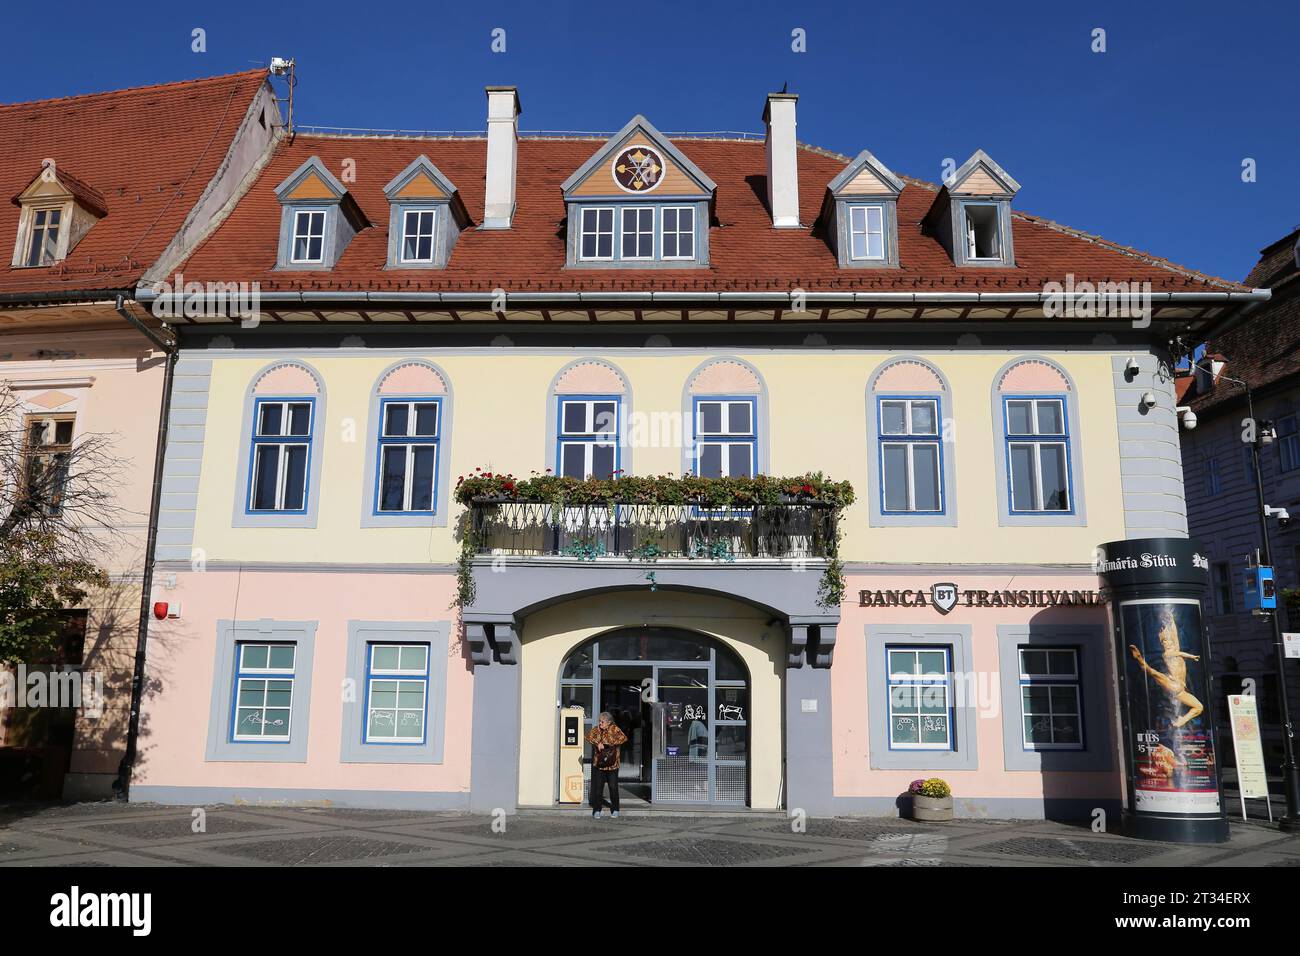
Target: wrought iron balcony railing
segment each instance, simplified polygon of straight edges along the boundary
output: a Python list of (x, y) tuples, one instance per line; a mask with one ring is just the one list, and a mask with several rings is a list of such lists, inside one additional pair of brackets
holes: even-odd
[(590, 560), (611, 556), (645, 560), (664, 558), (707, 559), (729, 561), (758, 558), (827, 558), (833, 553), (837, 515), (833, 506), (804, 502), (712, 509), (694, 504), (668, 504), (566, 505), (558, 508), (550, 503), (509, 500), (482, 500), (471, 504), (471, 523), (479, 555), (567, 556)]

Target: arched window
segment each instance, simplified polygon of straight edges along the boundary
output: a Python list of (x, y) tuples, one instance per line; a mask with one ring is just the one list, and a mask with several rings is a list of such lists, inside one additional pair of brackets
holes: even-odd
[(554, 378), (549, 389), (548, 428), (548, 447), (556, 474), (582, 479), (589, 477), (605, 479), (620, 471), (631, 471), (630, 453), (625, 438), (626, 418), (630, 411), (631, 392), (624, 374), (612, 364), (600, 359), (586, 358), (569, 363)]
[(872, 458), (868, 468), (871, 523), (875, 526), (908, 525), (950, 526), (956, 524), (955, 467), (951, 430), (945, 427), (951, 413), (951, 394), (946, 380), (934, 366), (916, 357), (895, 357), (883, 364), (870, 379), (867, 402), (868, 444)]
[(748, 363), (736, 358), (718, 358), (707, 361), (688, 377), (684, 397), (684, 416), (689, 423), (691, 440), (685, 447), (683, 471), (706, 477), (747, 477), (767, 472), (769, 459), (765, 434), (768, 415), (766, 388), (757, 370)]
[(403, 360), (388, 367), (378, 378), (371, 397), (369, 441), (362, 513), (362, 527), (445, 526), (447, 522), (448, 477), (451, 417), (451, 392), (446, 373), (431, 363), (420, 360)]
[(235, 513), (235, 526), (315, 527), (321, 460), (320, 422), (324, 414), (324, 388), (318, 374), (303, 362), (285, 361), (266, 366), (254, 378), (246, 395), (242, 444), (247, 450), (242, 462)]
[(1014, 360), (1002, 368), (995, 378), (993, 388), (995, 432), (999, 435), (995, 451), (1004, 485), (999, 495), (999, 514), (1002, 525), (1027, 524), (1083, 525), (1081, 470), (1079, 466), (1077, 394), (1069, 377), (1058, 365), (1044, 358), (1032, 356)]

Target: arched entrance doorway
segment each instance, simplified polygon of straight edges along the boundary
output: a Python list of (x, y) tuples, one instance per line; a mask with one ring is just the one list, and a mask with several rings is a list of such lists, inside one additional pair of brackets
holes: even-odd
[[(584, 713), (584, 736), (601, 710), (608, 710), (629, 738), (621, 753), (620, 788), (626, 797), (656, 804), (742, 806), (748, 804), (750, 692), (749, 673), (739, 656), (722, 642), (692, 630), (664, 627), (638, 627), (610, 630), (578, 646), (565, 659), (560, 672), (560, 706), (581, 706)], [(590, 781), (590, 764), (583, 762), (584, 780)]]

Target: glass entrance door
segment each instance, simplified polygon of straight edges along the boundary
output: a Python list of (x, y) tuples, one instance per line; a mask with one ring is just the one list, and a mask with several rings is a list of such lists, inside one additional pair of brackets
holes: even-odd
[(691, 668), (669, 665), (656, 665), (656, 698), (662, 706), (662, 744), (657, 749), (654, 770), (652, 801), (656, 803), (712, 803), (711, 736), (712, 689), (709, 668)]
[[(601, 710), (609, 711), (629, 739), (621, 754), (620, 783), (624, 795), (648, 798), (652, 803), (744, 806), (748, 800), (749, 732), (750, 728), (748, 672), (738, 655), (720, 641), (699, 633), (673, 628), (637, 627), (610, 631), (575, 648), (566, 659), (560, 673), (559, 700), (562, 706), (581, 706), (585, 712), (584, 732), (592, 727)], [(584, 776), (589, 783), (590, 763), (584, 765)]]

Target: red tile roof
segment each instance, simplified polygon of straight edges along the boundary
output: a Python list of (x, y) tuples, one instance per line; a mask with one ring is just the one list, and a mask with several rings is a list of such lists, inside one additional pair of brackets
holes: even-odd
[[(1300, 269), (1296, 261), (1295, 245), (1300, 234), (1297, 229), (1261, 250), (1261, 257), (1247, 277), (1247, 282), (1272, 289), (1273, 298), (1249, 315), (1242, 323), (1208, 343), (1206, 356), (1226, 359), (1223, 375), (1246, 382), (1253, 392), (1300, 380)], [(1187, 401), (1198, 414), (1203, 414), (1245, 394), (1243, 387), (1221, 378), (1211, 389), (1202, 393), (1193, 386), (1188, 391)]]
[[(717, 183), (716, 222), (709, 232), (709, 268), (674, 270), (585, 270), (565, 267), (564, 206), (559, 185), (603, 145), (592, 139), (522, 139), (518, 148), (517, 213), (510, 231), (467, 230), (460, 235), (445, 270), (385, 270), (388, 214), (382, 187), (420, 154), (424, 154), (456, 185), (472, 217), (480, 219), (483, 211), (486, 147), (485, 140), (301, 134), (284, 143), (232, 215), (199, 247), (184, 268), (187, 281), (258, 281), (262, 291), (482, 291), (502, 287), (509, 291), (788, 291), (795, 286), (811, 291), (937, 291), (1039, 292), (1045, 283), (1073, 273), (1078, 281), (1149, 281), (1156, 292), (1237, 291), (1243, 286), (1187, 269), (1028, 214), (1014, 214), (1014, 270), (958, 269), (938, 241), (920, 232), (919, 224), (935, 197), (936, 187), (909, 178), (899, 200), (901, 268), (885, 270), (841, 270), (824, 238), (810, 230), (775, 230), (765, 206), (765, 152), (761, 141), (679, 138), (674, 144)], [(346, 184), (373, 225), (355, 236), (332, 271), (275, 271), (280, 211), (274, 187), (314, 154), (333, 171), (354, 160), (357, 180)], [(829, 182), (848, 164), (848, 158), (805, 146), (798, 152), (801, 218), (808, 225), (816, 220)]]
[(223, 76), (88, 95), (13, 104), (0, 104), (0, 195), (16, 196), (40, 173), (43, 159), (53, 159), (62, 180), (65, 169), (75, 172), (76, 185), (88, 199), (96, 197), (107, 211), (61, 263), (41, 268), (12, 268), (8, 265), (18, 228), (20, 207), (0, 202), (0, 293), (50, 293), (131, 288), (170, 242), (223, 161), (235, 133), (267, 72), (261, 69)]

